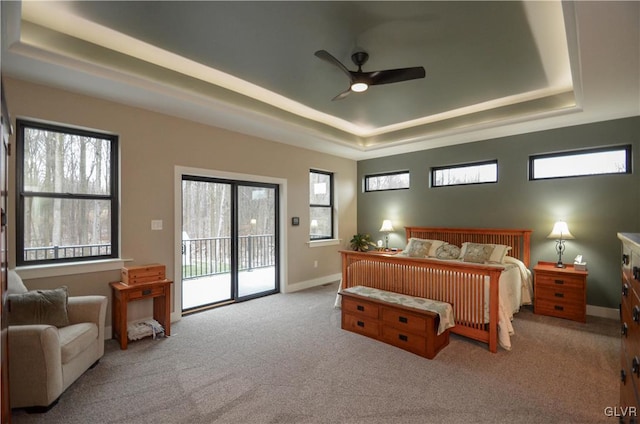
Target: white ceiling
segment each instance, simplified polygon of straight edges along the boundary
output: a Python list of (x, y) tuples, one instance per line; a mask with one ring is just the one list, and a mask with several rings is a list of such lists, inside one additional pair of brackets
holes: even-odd
[[(375, 157), (589, 122), (640, 115), (640, 7), (638, 2), (438, 2), (373, 2), (355, 1), (311, 2), (229, 1), (225, 2), (145, 1), (18, 2), (2, 1), (2, 74), (125, 103), (289, 144), (355, 159)], [(423, 65), (428, 75), (423, 79), (372, 87), (366, 92), (337, 101), (330, 100), (348, 87), (346, 76), (337, 68), (313, 56), (316, 50), (325, 49), (354, 71), (350, 55), (360, 49), (371, 55), (363, 70), (368, 71)]]

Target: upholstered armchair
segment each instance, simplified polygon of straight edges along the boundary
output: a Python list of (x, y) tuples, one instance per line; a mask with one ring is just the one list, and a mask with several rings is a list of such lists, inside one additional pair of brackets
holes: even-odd
[(47, 410), (55, 404), (62, 393), (89, 368), (94, 366), (104, 354), (104, 333), (107, 298), (103, 296), (67, 296), (66, 287), (53, 290), (42, 290), (28, 291), (17, 274), (10, 269), (8, 278), (9, 310), (9, 326), (8, 331), (10, 404), (12, 408), (32, 407), (36, 410)]

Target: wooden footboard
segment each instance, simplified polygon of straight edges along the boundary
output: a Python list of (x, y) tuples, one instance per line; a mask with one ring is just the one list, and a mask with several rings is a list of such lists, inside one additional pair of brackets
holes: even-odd
[[(455, 333), (487, 343), (491, 352), (497, 352), (498, 338), (499, 282), (501, 268), (465, 263), (445, 263), (435, 260), (380, 254), (349, 251), (342, 251), (342, 289), (360, 285), (425, 298), (443, 301), (453, 305), (456, 326), (450, 330)], [(488, 324), (485, 309), (488, 302)]]

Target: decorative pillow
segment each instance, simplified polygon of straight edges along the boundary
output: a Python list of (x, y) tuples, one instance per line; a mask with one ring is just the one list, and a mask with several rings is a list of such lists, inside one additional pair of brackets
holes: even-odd
[[(410, 249), (412, 242), (430, 243), (430, 247), (427, 251), (426, 257), (436, 257), (436, 252), (438, 248), (446, 243), (440, 240), (423, 239), (417, 238), (410, 238), (406, 247), (405, 246), (405, 251)], [(406, 253), (405, 256), (409, 256)]]
[(487, 262), (494, 263), (504, 263), (504, 259), (509, 251), (512, 249), (510, 246), (499, 244), (493, 244), (494, 249), (489, 258)]
[(9, 305), (9, 325), (17, 325), (46, 324), (58, 327), (63, 327), (69, 325), (69, 321), (67, 313), (68, 294), (66, 285), (59, 288), (51, 290), (35, 290), (20, 294), (13, 294), (8, 296)]
[(419, 257), (424, 258), (428, 256), (429, 251), (431, 247), (431, 242), (427, 240), (414, 238), (410, 238), (408, 243), (402, 254), (406, 256), (413, 257)]
[(439, 259), (458, 259), (460, 255), (460, 248), (454, 244), (445, 243), (437, 248), (435, 257)]
[(442, 246), (448, 243), (445, 242), (440, 240), (436, 240), (426, 239), (431, 243), (431, 247), (428, 253), (429, 258), (430, 257), (437, 257), (437, 249), (441, 246)]
[(488, 261), (495, 247), (487, 244), (483, 244), (467, 243), (465, 251), (463, 257), (464, 262), (480, 263), (482, 264)]

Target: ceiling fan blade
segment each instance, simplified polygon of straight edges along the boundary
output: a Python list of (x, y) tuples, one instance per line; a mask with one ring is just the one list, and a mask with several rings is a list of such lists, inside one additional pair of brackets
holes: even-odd
[(424, 78), (426, 74), (424, 67), (412, 67), (410, 68), (404, 68), (380, 71), (369, 72), (367, 75), (370, 81), (370, 85), (375, 85), (386, 84), (405, 81), (416, 79)]
[(348, 89), (339, 94), (332, 99), (332, 101), (339, 100), (340, 100), (346, 97), (351, 93), (351, 89), (349, 87)]
[(325, 50), (319, 50), (314, 53), (316, 57), (326, 61), (334, 65), (344, 72), (348, 76), (351, 81), (352, 79), (352, 73), (337, 59)]

